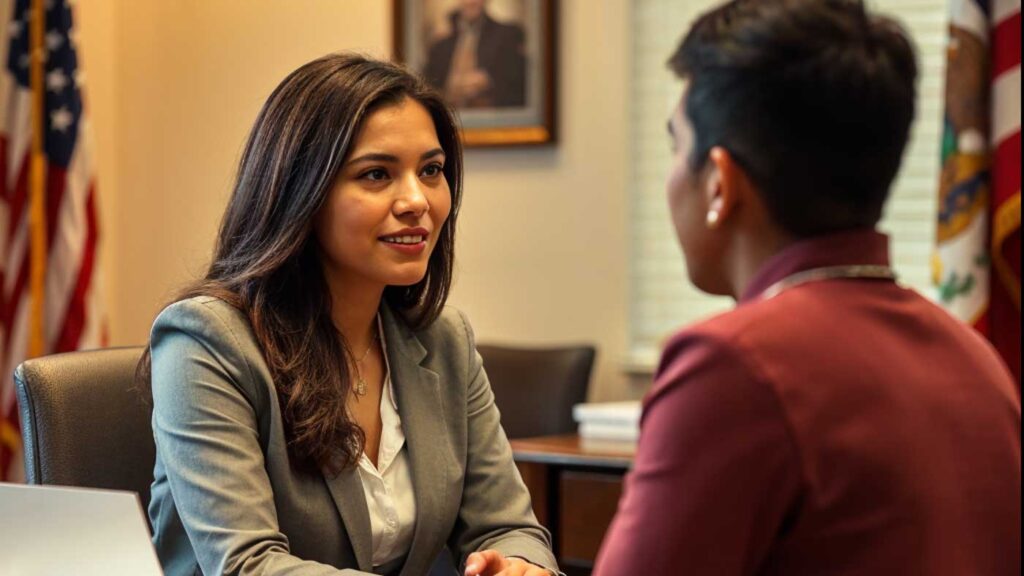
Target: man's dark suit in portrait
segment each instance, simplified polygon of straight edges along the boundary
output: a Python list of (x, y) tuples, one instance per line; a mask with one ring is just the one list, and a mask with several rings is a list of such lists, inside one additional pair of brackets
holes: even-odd
[(525, 104), (526, 82), (525, 78), (524, 33), (520, 26), (496, 21), (485, 10), (485, 0), (461, 0), (459, 9), (453, 11), (450, 17), (452, 26), (451, 34), (434, 43), (430, 48), (424, 74), (429, 82), (442, 91), (451, 103), (459, 108), (519, 107)]

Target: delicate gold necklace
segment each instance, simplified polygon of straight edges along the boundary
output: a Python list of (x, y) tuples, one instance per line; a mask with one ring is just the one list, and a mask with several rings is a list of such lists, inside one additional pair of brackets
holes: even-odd
[(357, 381), (353, 390), (357, 397), (363, 397), (367, 392), (367, 383), (363, 375), (361, 366), (363, 361), (367, 358), (369, 354), (374, 347), (378, 338), (378, 334), (376, 330), (368, 347), (362, 356), (355, 363), (357, 371)]

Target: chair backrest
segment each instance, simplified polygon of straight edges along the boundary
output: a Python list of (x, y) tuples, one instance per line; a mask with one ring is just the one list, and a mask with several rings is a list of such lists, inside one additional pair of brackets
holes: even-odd
[(484, 344), (479, 344), (478, 349), (483, 359), (484, 367), (495, 395), (495, 401), (501, 413), (502, 426), (509, 438), (515, 438), (572, 433), (577, 429), (571, 414), (574, 405), (585, 401), (596, 350), (593, 346), (585, 345), (554, 348), (521, 348)]
[(28, 483), (130, 490), (138, 493), (144, 506), (148, 506), (155, 456), (155, 447), (150, 424), (151, 409), (142, 401), (134, 387), (134, 374), (144, 347), (125, 347), (57, 354), (24, 361), (14, 373), (24, 452), (26, 479)]

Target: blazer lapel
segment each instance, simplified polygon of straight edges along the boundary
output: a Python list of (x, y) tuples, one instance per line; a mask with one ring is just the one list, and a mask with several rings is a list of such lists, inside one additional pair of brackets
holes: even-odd
[(437, 534), (434, 520), (442, 517), (444, 510), (444, 495), (443, 487), (447, 485), (448, 457), (444, 448), (447, 431), (445, 425), (445, 413), (440, 393), (440, 380), (438, 374), (420, 365), (427, 355), (427, 351), (411, 331), (393, 317), (390, 310), (385, 305), (382, 315), (386, 335), (391, 372), (411, 466), (417, 519), (412, 544), (401, 574), (406, 575), (426, 572), (440, 547), (447, 538), (447, 534)]
[(326, 483), (344, 524), (346, 533), (353, 550), (360, 571), (368, 572), (372, 571), (372, 538), (369, 514), (361, 479), (357, 466), (343, 471), (339, 475), (334, 476), (324, 473)]

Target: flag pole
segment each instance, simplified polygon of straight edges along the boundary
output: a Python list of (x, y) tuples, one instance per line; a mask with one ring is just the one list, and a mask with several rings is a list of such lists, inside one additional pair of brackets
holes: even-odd
[(30, 210), (29, 216), (30, 238), (30, 290), (31, 302), (28, 358), (44, 355), (45, 350), (44, 315), (46, 270), (47, 266), (46, 179), (47, 166), (44, 148), (45, 112), (45, 92), (44, 77), (45, 57), (44, 46), (46, 14), (44, 0), (32, 0), (30, 30), (30, 81), (32, 100), (31, 131)]

